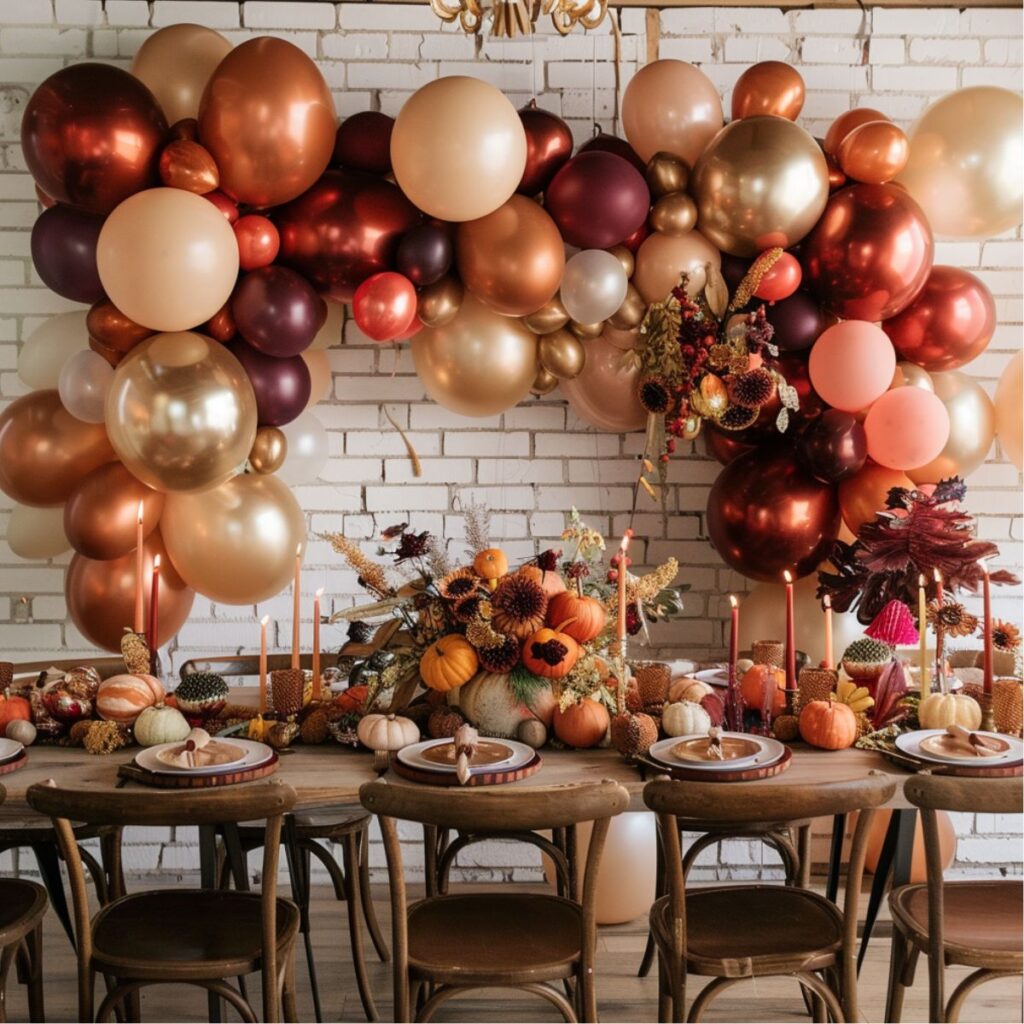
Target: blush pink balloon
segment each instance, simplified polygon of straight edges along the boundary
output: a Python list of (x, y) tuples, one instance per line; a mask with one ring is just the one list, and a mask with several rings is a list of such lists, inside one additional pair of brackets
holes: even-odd
[(626, 352), (602, 336), (585, 341), (586, 357), (584, 368), (575, 379), (561, 381), (561, 388), (575, 414), (600, 430), (619, 433), (641, 429), (646, 424), (647, 414), (637, 398), (639, 369), (627, 364)]
[(889, 469), (909, 470), (926, 465), (941, 454), (949, 437), (950, 423), (948, 411), (939, 397), (930, 391), (914, 387), (901, 387), (885, 393), (873, 404), (864, 422), (868, 455), (877, 463)]
[(830, 327), (821, 334), (812, 348), (809, 361), (810, 380), (817, 394), (829, 405), (847, 412), (857, 412), (864, 409), (886, 392), (892, 382), (896, 367), (895, 351), (887, 335), (877, 325), (865, 321), (847, 320)]

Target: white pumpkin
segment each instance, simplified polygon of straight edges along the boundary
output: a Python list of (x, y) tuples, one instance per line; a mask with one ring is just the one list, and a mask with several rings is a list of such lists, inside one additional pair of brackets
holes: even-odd
[(392, 714), (370, 714), (363, 717), (358, 724), (357, 733), (358, 738), (363, 745), (374, 751), (396, 751), (419, 741), (420, 735), (418, 726), (410, 719)]
[(529, 703), (515, 701), (510, 689), (507, 674), (478, 673), (472, 680), (455, 690), (448, 691), (447, 698), (450, 705), (457, 706), (482, 735), (505, 738), (515, 738), (521, 721), (538, 718), (545, 726), (550, 727), (556, 704), (550, 685), (536, 689)]
[(924, 729), (944, 729), (955, 723), (969, 730), (975, 730), (980, 727), (982, 719), (981, 709), (977, 701), (969, 695), (954, 693), (932, 693), (921, 700), (918, 712), (919, 725)]
[(711, 721), (707, 711), (701, 705), (691, 701), (680, 701), (666, 705), (662, 715), (662, 727), (667, 736), (682, 736), (707, 733), (711, 726)]
[(6, 727), (5, 737), (19, 743), (26, 747), (31, 745), (35, 741), (37, 734), (37, 730), (35, 726), (32, 722), (21, 719), (16, 719), (9, 722)]
[(671, 681), (668, 696), (670, 702), (688, 701), (698, 703), (705, 696), (713, 692), (712, 687), (702, 681), (689, 677), (679, 677)]
[(141, 746), (148, 747), (164, 743), (179, 742), (184, 740), (190, 735), (191, 728), (184, 716), (178, 709), (159, 704), (143, 710), (135, 721), (133, 728), (135, 739)]

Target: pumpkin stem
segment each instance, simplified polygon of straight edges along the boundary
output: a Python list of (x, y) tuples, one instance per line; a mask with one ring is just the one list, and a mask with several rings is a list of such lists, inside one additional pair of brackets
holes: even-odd
[(556, 626), (554, 629), (555, 632), (561, 632), (564, 628), (566, 626), (576, 621), (579, 616), (571, 616)]

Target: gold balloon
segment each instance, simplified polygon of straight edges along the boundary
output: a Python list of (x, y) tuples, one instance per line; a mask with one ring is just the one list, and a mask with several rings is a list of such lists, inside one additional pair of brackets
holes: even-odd
[(471, 295), (467, 294), (456, 317), (443, 327), (423, 329), (411, 339), (411, 347), (415, 368), (429, 396), (446, 408), (466, 416), (492, 416), (511, 408), (528, 395), (537, 373), (537, 338), (518, 321), (493, 312)]
[(581, 372), (585, 364), (586, 352), (580, 340), (567, 330), (563, 329), (540, 337), (538, 352), (541, 367), (561, 379), (573, 379)]
[(604, 329), (604, 321), (591, 324), (582, 324), (571, 320), (568, 326), (573, 335), (581, 340), (585, 340), (597, 337), (601, 335)]
[(456, 316), (463, 300), (464, 290), (461, 282), (451, 277), (443, 277), (436, 282), (423, 288), (419, 293), (417, 315), (426, 327), (440, 327), (449, 322)]
[(930, 373), (914, 363), (904, 361), (898, 363), (894, 377), (892, 387), (909, 386), (919, 387), (925, 390), (934, 392), (935, 390)]
[(633, 252), (626, 245), (618, 245), (609, 250), (619, 261), (627, 278), (631, 278), (635, 270), (635, 260)]
[(629, 284), (626, 296), (618, 311), (609, 318), (608, 323), (614, 328), (621, 330), (630, 330), (639, 326), (645, 316), (647, 305), (635, 286)]
[(289, 487), (274, 475), (241, 475), (202, 493), (170, 493), (160, 525), (172, 563), (188, 584), (212, 600), (227, 604), (254, 604), (274, 596), (287, 586), (294, 573), (296, 552), (305, 547), (306, 535), (304, 516)]
[(649, 216), (649, 222), (652, 229), (669, 235), (680, 236), (688, 233), (696, 226), (697, 216), (696, 202), (688, 195), (680, 192), (663, 196), (656, 201)]
[(637, 253), (637, 266), (632, 282), (646, 303), (664, 302), (680, 281), (680, 273), (688, 273), (688, 295), (696, 296), (705, 286), (707, 264), (720, 268), (721, 258), (719, 251), (698, 231), (692, 231), (683, 236), (676, 237), (657, 232), (645, 239)]
[(648, 161), (645, 176), (652, 195), (654, 198), (685, 191), (689, 178), (689, 168), (685, 162), (669, 152), (658, 152)]
[(270, 474), (276, 472), (283, 464), (287, 455), (287, 438), (283, 431), (273, 426), (262, 426), (257, 429), (255, 440), (249, 453), (248, 461), (253, 471), (259, 474)]
[(555, 390), (559, 384), (559, 378), (549, 371), (541, 367), (538, 371), (533, 383), (530, 389), (531, 393), (537, 396), (543, 396), (548, 394)]
[(255, 440), (257, 421), (256, 401), (250, 381), (240, 363), (225, 347), (198, 333), (182, 332), (155, 335), (134, 348), (118, 365), (106, 402), (106, 424), (112, 446), (133, 475), (155, 489), (163, 491), (200, 491), (221, 484), (237, 472), (244, 462)]
[(691, 185), (699, 213), (699, 229), (716, 247), (735, 256), (752, 257), (770, 246), (790, 247), (807, 235), (823, 213), (829, 196), (829, 174), (825, 157), (815, 139), (797, 124), (780, 117), (763, 116), (734, 121), (713, 139), (694, 168)]
[(947, 410), (950, 425), (949, 438), (941, 453), (927, 465), (907, 471), (914, 483), (935, 483), (955, 475), (966, 477), (982, 465), (994, 439), (996, 416), (992, 401), (978, 382), (960, 371), (947, 371), (930, 374), (934, 392), (941, 399)]
[(570, 318), (557, 295), (533, 313), (522, 318), (522, 322), (532, 333), (540, 335), (554, 332), (568, 324)]

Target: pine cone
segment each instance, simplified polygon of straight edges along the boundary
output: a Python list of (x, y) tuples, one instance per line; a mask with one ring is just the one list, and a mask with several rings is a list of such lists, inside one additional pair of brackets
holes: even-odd
[(145, 635), (130, 630), (126, 630), (120, 641), (120, 648), (128, 673), (136, 673), (149, 674), (151, 665), (151, 654), (149, 645)]
[(775, 738), (782, 742), (791, 742), (797, 739), (799, 735), (798, 719), (795, 715), (783, 714), (775, 717), (772, 723), (772, 731)]
[(667, 664), (654, 662), (635, 666), (634, 671), (640, 703), (645, 707), (653, 705), (662, 705), (667, 698), (671, 679), (671, 669)]
[(642, 713), (634, 714), (629, 712), (614, 717), (611, 722), (611, 740), (613, 745), (623, 756), (633, 757), (646, 752), (658, 737), (658, 726), (652, 717)]
[(300, 737), (303, 743), (316, 745), (325, 742), (328, 736), (328, 719), (326, 711), (321, 708), (316, 708), (305, 717), (300, 726)]

